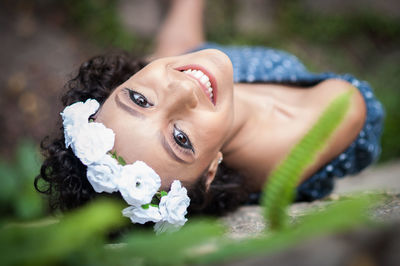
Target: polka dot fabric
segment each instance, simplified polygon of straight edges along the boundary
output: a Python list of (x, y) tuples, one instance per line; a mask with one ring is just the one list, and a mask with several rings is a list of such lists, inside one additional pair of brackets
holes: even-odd
[[(249, 83), (256, 82), (288, 84), (301, 86), (305, 89), (327, 79), (335, 78), (344, 80), (349, 82), (359, 89), (364, 98), (367, 108), (367, 113), (366, 120), (362, 129), (356, 138), (349, 147), (338, 156), (318, 170), (315, 174), (300, 185), (297, 189), (296, 201), (310, 201), (321, 198), (329, 194), (333, 190), (335, 177), (342, 177), (356, 174), (369, 165), (376, 161), (379, 156), (381, 151), (380, 140), (383, 128), (384, 110), (381, 104), (375, 97), (371, 88), (367, 82), (359, 80), (348, 74), (341, 75), (327, 72), (318, 74), (309, 72), (299, 60), (294, 56), (283, 51), (263, 47), (233, 46), (223, 46), (212, 43), (207, 43), (197, 49), (198, 50), (212, 48), (220, 50), (229, 56), (233, 65), (235, 83)], [(259, 193), (250, 194), (249, 203), (258, 203), (260, 195)]]

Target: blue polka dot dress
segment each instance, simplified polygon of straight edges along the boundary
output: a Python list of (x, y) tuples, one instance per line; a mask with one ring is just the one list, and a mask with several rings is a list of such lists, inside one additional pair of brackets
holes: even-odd
[[(305, 67), (295, 56), (279, 50), (262, 47), (232, 46), (223, 46), (211, 43), (207, 43), (195, 50), (199, 50), (211, 48), (218, 49), (228, 55), (232, 62), (234, 74), (233, 75), (235, 83), (247, 83), (258, 82), (288, 84), (303, 87), (311, 86), (325, 80), (332, 78), (341, 79), (349, 82), (359, 89), (365, 101), (367, 109), (366, 120), (362, 129), (353, 143), (337, 157), (319, 169), (315, 174), (300, 185), (297, 189), (296, 201), (310, 201), (321, 198), (329, 194), (333, 190), (335, 177), (342, 177), (356, 174), (369, 165), (376, 161), (379, 156), (381, 151), (380, 140), (383, 128), (384, 110), (382, 105), (375, 97), (371, 88), (367, 82), (359, 80), (348, 74), (336, 74), (327, 72), (318, 74), (309, 72)], [(259, 193), (250, 195), (249, 203), (257, 203), (260, 195)]]

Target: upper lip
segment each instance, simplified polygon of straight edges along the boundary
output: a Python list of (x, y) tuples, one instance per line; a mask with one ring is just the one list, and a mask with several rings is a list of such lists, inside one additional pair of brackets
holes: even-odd
[(181, 72), (189, 69), (202, 71), (204, 74), (208, 76), (213, 90), (213, 98), (212, 100), (208, 93), (208, 89), (200, 80), (193, 76), (185, 74), (186, 76), (197, 81), (206, 97), (210, 100), (213, 105), (216, 105), (217, 90), (216, 87), (216, 81), (213, 75), (209, 72), (203, 67), (198, 65), (188, 65), (176, 68), (176, 70), (181, 71)]

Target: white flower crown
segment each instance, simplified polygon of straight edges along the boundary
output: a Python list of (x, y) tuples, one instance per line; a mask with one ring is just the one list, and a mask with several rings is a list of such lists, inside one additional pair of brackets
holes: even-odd
[(87, 168), (87, 177), (94, 190), (99, 193), (104, 192), (110, 193), (119, 191), (123, 198), (130, 206), (121, 211), (123, 215), (130, 218), (133, 223), (143, 224), (149, 221), (156, 223), (153, 229), (158, 233), (169, 231), (175, 231), (185, 224), (187, 211), (190, 201), (186, 190), (178, 180), (173, 181), (169, 192), (162, 191), (158, 192), (161, 182), (159, 175), (150, 167), (140, 160), (132, 164), (126, 164), (122, 157), (110, 152), (114, 145), (115, 134), (111, 129), (107, 128), (101, 123), (89, 121), (90, 116), (96, 113), (100, 105), (95, 99), (89, 99), (85, 102), (78, 102), (66, 107), (61, 114), (63, 121), (66, 148), (70, 147), (75, 154)]

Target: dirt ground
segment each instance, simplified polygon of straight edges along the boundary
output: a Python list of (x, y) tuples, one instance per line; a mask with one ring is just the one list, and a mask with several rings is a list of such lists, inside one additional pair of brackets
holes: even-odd
[(57, 16), (51, 17), (37, 17), (41, 14), (34, 13), (29, 7), (22, 6), (11, 8), (0, 8), (0, 30), (1, 34), (0, 65), (0, 129), (0, 155), (5, 158), (10, 155), (21, 138), (29, 138), (38, 143), (56, 127), (57, 115), (61, 108), (59, 99), (65, 83), (78, 68), (80, 64), (90, 56), (94, 55), (99, 50), (76, 33), (67, 31), (57, 25)]

